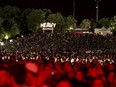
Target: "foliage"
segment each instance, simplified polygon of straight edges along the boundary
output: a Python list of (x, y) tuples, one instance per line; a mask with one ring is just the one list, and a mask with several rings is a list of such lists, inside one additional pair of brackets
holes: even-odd
[(20, 24), (20, 16), (21, 12), (20, 9), (14, 6), (6, 6), (2, 8), (0, 8), (0, 27), (1, 37), (0, 35), (1, 38), (5, 38), (5, 34), (6, 35), (10, 38), (11, 36), (15, 36), (15, 35), (20, 33), (20, 28), (19, 30)]
[(109, 19), (110, 18), (103, 18), (99, 20), (98, 23), (100, 26), (100, 27), (109, 28), (109, 22), (110, 24)]
[(64, 16), (60, 13), (54, 13), (56, 14), (52, 14), (48, 15), (47, 20), (49, 22), (57, 23), (56, 24), (56, 31), (59, 32), (64, 32), (65, 31), (64, 28), (65, 24), (65, 20)]
[(56, 23), (56, 31), (59, 32), (63, 32), (61, 33), (68, 31), (71, 27), (73, 29), (74, 28), (74, 24), (76, 24), (77, 20), (73, 19), (75, 18), (71, 16), (65, 17), (60, 13), (56, 13), (48, 15), (47, 20), (48, 22), (52, 22)]
[(40, 10), (36, 9), (32, 9), (32, 10), (27, 17), (27, 23), (28, 29), (32, 31), (33, 32), (37, 32), (39, 28), (38, 27), (40, 24), (41, 23), (43, 22), (43, 19), (45, 19), (46, 14), (43, 10), (39, 9)]
[(3, 33), (5, 35), (4, 38), (7, 34), (8, 38), (9, 38), (16, 35), (20, 33), (20, 30), (15, 20), (13, 19), (4, 19), (2, 23), (2, 24), (1, 28)]
[(0, 42), (4, 37), (2, 26), (3, 19), (1, 17), (0, 20)]
[(110, 28), (112, 32), (116, 34), (116, 17), (115, 15), (112, 19), (111, 17), (110, 24)]
[(6, 6), (3, 8), (1, 8), (2, 13), (0, 15), (1, 18), (8, 19), (13, 19), (11, 18), (15, 19), (16, 22), (18, 22), (20, 18), (20, 11), (21, 13), (20, 9), (14, 6)]
[(83, 19), (80, 25), (81, 28), (89, 28), (88, 23), (89, 19)]
[(20, 27), (21, 33), (27, 33), (28, 31), (28, 25), (27, 18), (30, 13), (31, 13), (32, 9), (28, 8), (24, 10), (23, 11), (20, 17)]
[[(55, 31), (57, 32), (61, 32), (59, 33), (69, 31), (70, 29), (74, 29), (77, 22), (77, 20), (72, 16), (70, 16), (66, 17), (62, 15), (62, 14), (58, 12), (56, 13), (52, 13), (50, 9), (34, 9), (28, 8), (24, 10), (22, 10), (14, 6), (7, 6), (3, 7), (0, 7), (0, 40), (6, 37), (7, 35), (7, 37), (11, 37), (21, 33), (26, 34), (24, 33), (33, 32), (35, 33), (41, 30), (40, 27), (40, 23), (47, 22), (52, 22), (56, 23), (56, 26)], [(108, 28), (109, 26), (110, 28), (113, 32), (116, 32), (116, 16), (114, 16), (111, 20), (107, 18), (103, 18), (99, 20), (98, 24), (102, 27)], [(89, 21), (88, 19), (84, 19), (80, 25), (81, 28), (89, 28), (89, 24), (90, 22), (90, 27), (93, 32), (96, 26), (96, 24), (94, 20), (92, 19)]]
[(71, 27), (73, 31), (75, 27), (76, 28), (75, 24), (77, 23), (77, 19), (76, 21), (75, 18), (71, 16), (67, 16), (69, 17), (66, 17), (66, 22), (65, 20), (66, 26), (66, 30), (69, 30), (70, 31)]

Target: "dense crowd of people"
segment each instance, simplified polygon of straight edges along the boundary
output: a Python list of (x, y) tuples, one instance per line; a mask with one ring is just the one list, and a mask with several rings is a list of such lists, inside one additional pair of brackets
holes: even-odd
[(0, 63), (0, 87), (116, 87), (116, 65), (115, 61), (111, 61), (110, 58), (105, 60), (106, 61), (99, 61), (98, 57), (89, 56), (87, 59), (88, 60), (78, 59), (79, 55), (76, 60), (69, 59), (63, 60), (61, 58), (57, 58), (57, 62), (55, 59), (43, 58), (40, 55), (38, 59), (30, 59), (32, 60), (26, 59), (21, 59), (23, 60), (18, 59), (18, 60), (13, 57), (7, 57), (5, 56)]
[(0, 87), (116, 87), (116, 40), (116, 36), (105, 36), (89, 34), (82, 34), (74, 35), (69, 33), (63, 34), (42, 34), (39, 33), (35, 34), (30, 34), (18, 37), (9, 41), (10, 40), (5, 41), (3, 46), (1, 46), (0, 59)]
[[(23, 52), (28, 51), (41, 51), (39, 50), (43, 51), (43, 50), (47, 51), (64, 52), (64, 51), (67, 52), (72, 52), (85, 53), (86, 51), (90, 51), (96, 53), (116, 53), (116, 45), (115, 47), (116, 43), (116, 36), (105, 36), (89, 34), (82, 34), (74, 35), (69, 33), (63, 34), (44, 34), (39, 33), (35, 34), (30, 34), (26, 35), (23, 37), (22, 38), (20, 37), (18, 38), (17, 36), (17, 40), (14, 40), (13, 43), (8, 43), (8, 41), (6, 41), (6, 44), (9, 44), (5, 46), (5, 50), (7, 47), (7, 50), (14, 51), (22, 51), (20, 52), (25, 51)], [(4, 47), (1, 48), (4, 49)]]

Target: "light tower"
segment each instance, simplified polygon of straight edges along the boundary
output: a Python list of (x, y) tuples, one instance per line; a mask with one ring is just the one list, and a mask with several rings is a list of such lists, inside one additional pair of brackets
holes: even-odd
[(73, 16), (75, 19), (75, 0), (73, 0)]
[[(75, 20), (75, 14), (76, 8), (75, 10), (76, 2), (77, 1), (73, 0), (73, 16)], [(76, 27), (76, 23), (74, 23), (73, 27), (75, 30)]]
[(99, 2), (102, 0), (95, 0), (96, 2), (96, 22), (98, 22), (99, 18)]

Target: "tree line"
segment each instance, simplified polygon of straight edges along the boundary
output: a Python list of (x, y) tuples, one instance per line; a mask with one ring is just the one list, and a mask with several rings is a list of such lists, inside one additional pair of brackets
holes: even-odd
[[(2, 39), (12, 37), (18, 34), (24, 34), (30, 32), (39, 32), (41, 31), (40, 24), (44, 22), (55, 22), (57, 24), (56, 27), (55, 31), (58, 32), (64, 32), (68, 31), (72, 27), (74, 27), (74, 23), (75, 25), (78, 21), (72, 16), (71, 15), (66, 17), (61, 14), (60, 12), (54, 13), (49, 9), (38, 9), (28, 8), (24, 10), (21, 9), (17, 7), (13, 6), (6, 6), (4, 7), (0, 7), (0, 39)], [(116, 31), (116, 16), (112, 17), (111, 19), (105, 18), (100, 19), (98, 23), (100, 27), (109, 27), (113, 30), (111, 31)], [(84, 19), (80, 25), (79, 26), (79, 27), (84, 28), (88, 28), (88, 22), (89, 24), (88, 20), (90, 19)], [(96, 26), (96, 24), (94, 20), (95, 19), (91, 19), (90, 21), (90, 25), (93, 30)]]

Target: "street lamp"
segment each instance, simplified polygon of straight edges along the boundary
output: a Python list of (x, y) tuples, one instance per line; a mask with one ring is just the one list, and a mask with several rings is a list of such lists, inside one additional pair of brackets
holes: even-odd
[(96, 24), (98, 22), (99, 18), (99, 2), (102, 0), (95, 0), (96, 2)]

